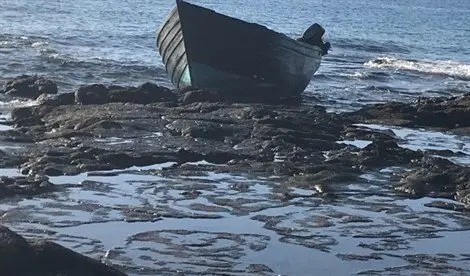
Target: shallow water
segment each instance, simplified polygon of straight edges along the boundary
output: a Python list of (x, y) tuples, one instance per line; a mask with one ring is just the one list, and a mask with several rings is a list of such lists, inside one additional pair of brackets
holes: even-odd
[[(384, 170), (384, 174), (370, 174), (362, 181), (342, 187), (334, 200), (311, 196), (316, 192), (295, 188), (290, 192), (300, 196), (290, 201), (281, 200), (278, 182), (241, 175), (217, 174), (209, 171), (195, 176), (175, 176), (163, 177), (153, 174), (157, 168), (169, 165), (154, 166), (151, 171), (137, 170), (124, 171), (115, 176), (51, 177), (52, 182), (58, 184), (77, 184), (81, 179), (81, 185), (55, 193), (54, 197), (22, 200), (2, 200), (0, 207), (2, 211), (1, 221), (28, 237), (47, 237), (75, 250), (111, 263), (123, 265), (131, 275), (152, 275), (159, 272), (180, 273), (187, 275), (212, 275), (226, 272), (232, 275), (259, 275), (255, 267), (266, 270), (266, 275), (307, 275), (312, 271), (337, 275), (347, 275), (374, 270), (387, 274), (393, 270), (406, 274), (413, 272), (453, 275), (470, 273), (467, 245), (470, 241), (470, 217), (454, 212), (423, 206), (436, 199), (407, 200), (390, 193), (387, 182), (388, 176), (394, 169)], [(427, 260), (437, 259), (441, 261), (427, 265)], [(361, 194), (365, 189), (369, 195)]]
[[(377, 125), (373, 124), (356, 124), (356, 126), (375, 130), (391, 130), (395, 136), (401, 140), (398, 144), (402, 147), (414, 150), (433, 150), (438, 152), (436, 156), (447, 158), (457, 164), (464, 165), (470, 165), (470, 137), (441, 132), (422, 129), (413, 129), (390, 126)], [(341, 141), (341, 143), (345, 143), (362, 146), (367, 145), (367, 143), (372, 141), (364, 141)], [(450, 151), (452, 156), (445, 156), (439, 155), (439, 151)]]
[[(391, 167), (362, 175), (359, 181), (334, 185), (334, 196), (325, 197), (312, 190), (285, 187), (281, 178), (260, 178), (242, 174), (216, 173), (210, 170), (211, 163), (200, 161), (185, 166), (200, 165), (200, 171), (189, 170), (185, 173), (172, 173), (170, 163), (102, 172), (90, 172), (72, 176), (51, 177), (50, 181), (63, 189), (57, 192), (32, 199), (5, 199), (0, 201), (0, 221), (27, 237), (44, 237), (102, 261), (122, 266), (129, 275), (153, 275), (162, 273), (169, 275), (308, 275), (312, 272), (333, 275), (411, 275), (465, 275), (470, 273), (470, 257), (467, 246), (470, 242), (470, 216), (464, 213), (430, 207), (429, 203), (438, 201), (461, 205), (453, 200), (434, 198), (408, 199), (392, 192), (390, 178), (393, 173), (405, 170), (399, 167)], [(456, 154), (444, 157), (463, 165), (469, 165), (468, 138), (440, 132), (380, 125), (356, 124), (357, 127), (391, 132), (400, 139), (399, 145), (414, 150), (450, 150)], [(13, 177), (21, 175), (16, 169), (0, 169), (0, 175)], [(364, 148), (369, 142), (365, 140), (337, 141)], [(287, 191), (292, 199), (288, 200), (283, 196)], [(117, 141), (107, 139), (105, 143)]]

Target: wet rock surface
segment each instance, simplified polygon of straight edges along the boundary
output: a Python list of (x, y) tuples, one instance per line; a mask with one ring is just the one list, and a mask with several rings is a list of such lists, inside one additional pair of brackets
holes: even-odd
[(463, 95), (463, 96), (447, 98), (424, 98), (416, 100), (413, 104), (393, 102), (383, 104), (371, 105), (351, 114), (355, 119), (363, 122), (378, 123), (411, 127), (431, 127), (440, 128), (448, 130), (457, 130), (461, 128), (466, 128), (470, 126), (470, 95)]
[(454, 198), (467, 205), (470, 205), (470, 170), (464, 168), (444, 159), (437, 159), (434, 157), (429, 158), (425, 158), (421, 164), (421, 167), (411, 171), (403, 173), (395, 189), (402, 191), (417, 197), (427, 196), (449, 198)]
[(53, 275), (77, 275), (75, 276), (90, 275), (117, 276), (125, 274), (96, 260), (86, 257), (52, 242), (37, 240), (27, 240), (21, 236), (4, 226), (0, 225), (0, 270), (3, 275), (36, 275), (40, 276)]
[[(0, 137), (3, 141), (25, 142), (27, 150), (14, 160), (6, 155), (3, 162), (18, 163), (22, 173), (29, 175), (72, 175), (87, 171), (119, 169), (165, 162), (174, 162), (178, 164), (203, 160), (214, 163), (223, 164), (229, 163), (234, 171), (248, 171), (307, 179), (313, 184), (300, 184), (313, 186), (326, 184), (331, 177), (332, 182), (347, 181), (362, 172), (390, 166), (406, 166), (423, 171), (412, 176), (404, 175), (398, 183), (406, 182), (415, 188), (403, 188), (398, 190), (421, 196), (439, 195), (460, 200), (467, 204), (468, 190), (464, 178), (459, 178), (460, 184), (447, 185), (442, 193), (437, 193), (435, 185), (425, 184), (433, 172), (421, 168), (428, 163), (439, 164), (439, 158), (423, 161), (429, 153), (399, 147), (400, 139), (391, 132), (362, 128), (359, 123), (376, 123), (418, 127), (426, 126), (453, 129), (465, 127), (469, 96), (447, 99), (421, 99), (412, 104), (394, 103), (380, 104), (366, 107), (356, 112), (341, 114), (327, 113), (324, 107), (290, 104), (232, 103), (217, 94), (202, 90), (187, 89), (176, 92), (147, 82), (138, 87), (107, 86), (100, 84), (82, 86), (76, 92), (51, 96), (41, 95), (38, 105), (13, 109), (11, 113), (11, 124), (17, 128), (1, 132)], [(5, 84), (6, 91), (38, 83), (51, 82), (37, 77), (22, 76)], [(365, 139), (372, 143), (362, 148), (337, 142), (352, 139)], [(456, 165), (452, 172), (467, 175), (467, 168)], [(434, 170), (446, 170), (436, 165)]]
[[(447, 273), (469, 273), (463, 252), (416, 255), (409, 251), (423, 241), (441, 243), (442, 232), (467, 233), (469, 229), (468, 213), (470, 200), (468, 158), (465, 142), (445, 133), (434, 133), (425, 146), (415, 147), (416, 130), (402, 127), (431, 127), (465, 133), (465, 122), (457, 122), (466, 111), (467, 97), (420, 100), (412, 104), (393, 103), (368, 106), (356, 112), (339, 114), (329, 113), (321, 106), (292, 103), (241, 103), (204, 90), (188, 89), (177, 91), (147, 83), (137, 87), (122, 87), (97, 84), (80, 87), (75, 93), (39, 96), (37, 105), (17, 108), (11, 111), (10, 128), (0, 131), (0, 143), (11, 146), (2, 150), (1, 168), (17, 168), (22, 175), (3, 177), (0, 181), (4, 212), (2, 223), (18, 223), (24, 232), (33, 231), (38, 238), (54, 228), (52, 237), (62, 244), (77, 246), (81, 252), (121, 266), (128, 274), (211, 275), (275, 275), (289, 272), (282, 269), (291, 266), (276, 258), (270, 247), (296, 248), (292, 255), (301, 256), (319, 252), (317, 258), (327, 258), (325, 264), (339, 260), (354, 263), (355, 271), (365, 274), (430, 272)], [(384, 264), (377, 272), (357, 263), (366, 261)], [(268, 254), (270, 262), (251, 262), (254, 254)], [(116, 240), (109, 240), (103, 233), (116, 228)], [(344, 250), (337, 249), (351, 239), (357, 242)], [(299, 263), (298, 272), (302, 275), (312, 271)], [(451, 143), (457, 147), (441, 149), (440, 143)], [(430, 110), (448, 114), (439, 119)], [(410, 198), (420, 203), (420, 208), (410, 205)], [(338, 267), (337, 273), (351, 273)], [(389, 262), (402, 264), (389, 267)], [(435, 266), (427, 265), (439, 259)]]
[[(448, 98), (421, 98), (410, 104), (394, 102), (369, 106), (347, 115), (361, 123), (373, 123), (418, 128), (424, 127), (447, 131), (465, 136), (469, 134), (468, 128), (470, 112), (470, 95)], [(416, 170), (403, 174), (396, 188), (415, 196), (434, 196), (454, 198), (468, 205), (470, 193), (468, 188), (469, 182), (468, 175), (470, 171), (467, 166), (460, 166), (439, 158), (429, 158), (425, 157), (416, 162)], [(459, 150), (436, 151), (430, 150), (425, 153), (429, 156), (437, 155), (444, 157), (448, 155), (453, 156), (463, 153)]]
[(14, 196), (18, 195), (21, 196), (32, 196), (54, 191), (56, 190), (56, 187), (48, 181), (47, 177), (43, 177), (39, 176), (35, 177), (21, 177), (11, 178), (13, 177), (0, 176), (0, 197), (2, 198)]
[(17, 97), (36, 99), (39, 95), (44, 94), (56, 94), (58, 91), (57, 84), (51, 80), (38, 76), (34, 76), (24, 75), (6, 82), (3, 86), (3, 90), (0, 90), (1, 93), (4, 93), (10, 96)]

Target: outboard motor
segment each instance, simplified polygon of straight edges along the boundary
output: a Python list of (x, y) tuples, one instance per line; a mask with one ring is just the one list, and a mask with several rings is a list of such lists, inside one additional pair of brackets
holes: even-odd
[(324, 28), (317, 23), (315, 23), (309, 27), (304, 33), (302, 37), (296, 40), (303, 42), (308, 43), (308, 44), (320, 47), (322, 50), (322, 55), (326, 55), (331, 48), (331, 44), (328, 42), (324, 42), (323, 40), (323, 36), (325, 32)]

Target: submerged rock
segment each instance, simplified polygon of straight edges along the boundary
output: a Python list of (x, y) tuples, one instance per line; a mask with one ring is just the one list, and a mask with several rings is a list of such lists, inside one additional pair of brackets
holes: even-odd
[(21, 196), (32, 196), (48, 192), (56, 191), (56, 186), (49, 182), (47, 178), (39, 176), (37, 177), (18, 177), (14, 178), (12, 177), (0, 176), (0, 198), (3, 198), (20, 195)]
[(0, 273), (3, 275), (31, 275), (40, 276), (61, 275), (78, 276), (87, 275), (94, 276), (120, 276), (125, 274), (117, 270), (98, 261), (82, 255), (57, 244), (52, 242), (40, 240), (27, 240), (21, 236), (4, 226), (0, 225)]

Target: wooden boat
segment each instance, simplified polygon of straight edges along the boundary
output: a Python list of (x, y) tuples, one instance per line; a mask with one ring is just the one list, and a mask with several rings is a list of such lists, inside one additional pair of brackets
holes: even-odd
[[(324, 53), (322, 38), (324, 31), (317, 23), (306, 31), (303, 38), (296, 40), (257, 24), (247, 22), (220, 14), (208, 9), (183, 1), (177, 0), (176, 5), (160, 28), (157, 35), (157, 46), (172, 82), (178, 88), (192, 86), (218, 92), (228, 98), (238, 98), (254, 96), (258, 98), (283, 98), (301, 95), (304, 90), (319, 67)], [(307, 43), (308, 39), (313, 37), (315, 41)]]

